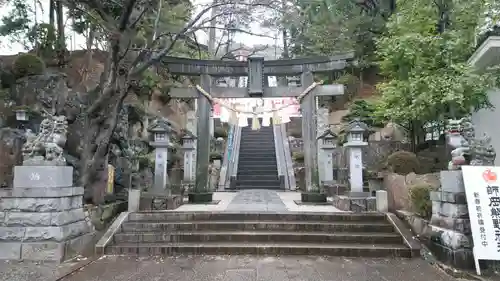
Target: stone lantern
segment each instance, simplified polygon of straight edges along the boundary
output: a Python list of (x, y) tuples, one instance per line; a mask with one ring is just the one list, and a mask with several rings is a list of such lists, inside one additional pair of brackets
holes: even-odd
[(320, 182), (333, 182), (333, 153), (336, 147), (337, 147), (336, 143), (338, 138), (336, 134), (329, 129), (326, 129), (318, 138), (318, 146), (322, 152), (319, 155), (319, 163), (323, 164), (320, 168)]
[(182, 148), (184, 152), (184, 181), (191, 182), (195, 181), (195, 176), (196, 168), (194, 164), (196, 155), (193, 153), (195, 150), (195, 144), (196, 136), (187, 130), (182, 138)]
[(349, 161), (350, 165), (349, 169), (350, 173), (350, 188), (351, 192), (363, 192), (363, 170), (362, 151), (362, 147), (369, 145), (364, 140), (364, 134), (369, 130), (368, 126), (364, 123), (358, 120), (352, 120), (347, 126), (345, 130), (347, 134), (347, 143), (344, 144), (344, 146), (349, 147), (350, 155)]
[(154, 147), (155, 151), (155, 165), (154, 182), (153, 186), (152, 193), (160, 195), (165, 195), (169, 196), (171, 194), (171, 190), (168, 188), (169, 182), (167, 171), (168, 152), (172, 145), (170, 141), (171, 123), (166, 119), (158, 119), (148, 128), (148, 132), (150, 132), (151, 136), (151, 140), (150, 145)]

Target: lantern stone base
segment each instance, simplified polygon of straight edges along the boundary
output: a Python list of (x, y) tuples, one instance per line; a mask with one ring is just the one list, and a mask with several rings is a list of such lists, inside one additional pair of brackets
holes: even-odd
[(346, 195), (342, 195), (334, 196), (333, 201), (333, 205), (337, 208), (344, 211), (361, 212), (366, 212), (377, 211), (376, 204), (376, 197), (370, 196), (370, 193), (360, 192), (352, 192)]
[(310, 192), (302, 192), (301, 195), (301, 201), (305, 203), (326, 203), (327, 201), (327, 195), (326, 193)]
[(158, 196), (160, 195), (148, 194), (146, 191), (145, 193), (141, 193), (139, 205), (139, 211), (164, 210), (174, 210), (183, 205), (183, 195)]
[(201, 192), (199, 193), (188, 193), (188, 203), (211, 203), (213, 200), (213, 193), (211, 192)]

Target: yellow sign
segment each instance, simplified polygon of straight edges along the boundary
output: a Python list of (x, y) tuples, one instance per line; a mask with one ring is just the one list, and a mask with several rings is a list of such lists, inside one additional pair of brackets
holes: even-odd
[(108, 171), (107, 188), (107, 193), (109, 194), (113, 194), (114, 190), (114, 177), (115, 169), (112, 164), (108, 164)]

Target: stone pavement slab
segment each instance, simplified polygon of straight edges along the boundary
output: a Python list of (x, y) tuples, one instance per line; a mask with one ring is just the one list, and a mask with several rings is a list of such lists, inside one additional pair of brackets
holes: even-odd
[(276, 191), (270, 190), (260, 190), (245, 190), (239, 191), (227, 207), (226, 210), (229, 211), (259, 211), (280, 212), (287, 211), (286, 207), (282, 200)]
[(64, 281), (189, 281), (420, 281), (424, 280), (435, 281), (450, 281), (456, 280), (421, 259), (375, 259), (328, 257), (304, 257), (300, 256), (286, 257), (222, 256), (201, 256), (155, 257), (141, 258), (108, 256), (97, 261), (71, 276), (65, 277)]

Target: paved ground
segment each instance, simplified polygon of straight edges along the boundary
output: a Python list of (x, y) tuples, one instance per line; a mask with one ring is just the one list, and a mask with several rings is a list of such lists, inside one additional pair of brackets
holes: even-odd
[(297, 205), (293, 200), (300, 200), (300, 192), (287, 191), (287, 192), (267, 190), (246, 190), (238, 192), (214, 192), (213, 200), (219, 200), (219, 204), (185, 204), (173, 211), (177, 212), (180, 211), (236, 211), (240, 210), (247, 211), (277, 211), (310, 212), (344, 212), (331, 205), (321, 205), (317, 206), (305, 205)]
[(276, 192), (271, 190), (245, 190), (237, 193), (225, 210), (230, 211), (261, 211), (280, 212), (287, 211), (286, 207), (282, 200)]
[(238, 256), (199, 256), (197, 257), (147, 258), (139, 259), (127, 257), (107, 257), (89, 265), (86, 269), (64, 279), (66, 281), (207, 281), (424, 281), (450, 281), (455, 280), (420, 259), (405, 260), (395, 259), (358, 259), (336, 258), (298, 257), (260, 257)]

